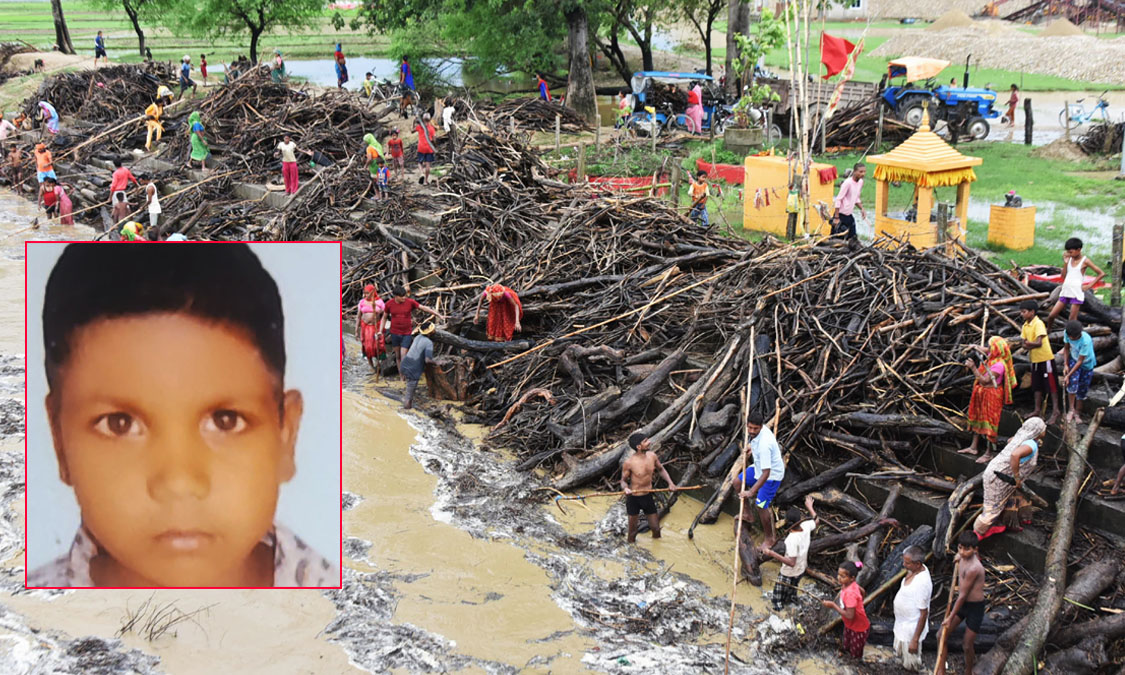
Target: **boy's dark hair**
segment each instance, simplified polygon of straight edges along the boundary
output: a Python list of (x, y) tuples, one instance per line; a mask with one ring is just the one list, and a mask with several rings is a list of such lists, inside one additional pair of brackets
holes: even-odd
[(122, 166), (122, 160), (119, 158), (115, 158), (113, 161), (113, 165), (117, 168), (121, 168)]
[(403, 285), (396, 285), (393, 290), (393, 295), (399, 297), (406, 296), (406, 290)]
[(791, 506), (786, 510), (785, 517), (787, 525), (791, 528), (796, 527), (803, 519), (801, 510), (795, 506)]
[(761, 412), (755, 410), (750, 412), (747, 419), (747, 424), (762, 425), (764, 422), (764, 418)]
[(1072, 339), (1078, 339), (1083, 330), (1081, 322), (1077, 320), (1068, 320), (1065, 326), (1065, 332), (1068, 337)]
[(635, 432), (628, 437), (628, 444), (633, 450), (637, 450), (640, 444), (644, 442), (648, 437), (644, 434), (639, 432)]
[(1021, 302), (1019, 306), (1020, 310), (1038, 311), (1038, 303), (1033, 300), (1029, 299)]
[(1064, 245), (1064, 249), (1069, 250), (1081, 250), (1083, 247), (1083, 241), (1079, 238), (1075, 237), (1071, 237), (1066, 241)]
[(247, 244), (233, 243), (185, 246), (133, 246), (90, 243), (69, 244), (56, 262), (47, 281), (42, 315), (46, 373), (52, 391), (57, 385), (57, 371), (65, 365), (73, 349), (72, 338), (79, 329), (98, 320), (156, 313), (178, 313), (230, 326), (246, 332), (269, 369), (282, 381), (285, 371), (284, 317), (277, 284)]
[(958, 537), (957, 542), (960, 547), (971, 549), (978, 549), (980, 540), (978, 536), (971, 530), (965, 530)]
[(855, 171), (865, 167), (865, 163), (861, 161), (860, 162), (856, 162), (853, 166), (853, 171)]
[(371, 72), (366, 72), (365, 75), (365, 77), (371, 77), (373, 76)]
[(1010, 88), (1013, 90), (1018, 90), (1018, 88), (1017, 84), (1013, 83)]
[(696, 176), (698, 178), (705, 178), (707, 175), (707, 171), (702, 169), (701, 169), (697, 171)]
[(860, 565), (853, 561), (845, 561), (839, 565), (839, 569), (844, 571), (854, 580), (857, 576)]

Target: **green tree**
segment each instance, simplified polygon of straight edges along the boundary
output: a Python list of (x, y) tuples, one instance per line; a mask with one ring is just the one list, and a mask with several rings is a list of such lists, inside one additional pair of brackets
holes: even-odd
[(93, 0), (91, 4), (96, 8), (109, 12), (123, 11), (128, 17), (138, 38), (138, 52), (141, 57), (145, 57), (146, 38), (141, 23), (156, 23), (159, 16), (170, 9), (171, 0)]
[(174, 10), (162, 14), (161, 23), (174, 32), (180, 31), (206, 38), (215, 38), (228, 35), (248, 33), (250, 37), (250, 59), (256, 62), (258, 58), (258, 45), (263, 35), (277, 29), (286, 28), (297, 29), (307, 27), (312, 21), (320, 18), (323, 8), (323, 0), (181, 0), (174, 5)]
[(727, 0), (678, 0), (678, 13), (693, 25), (700, 37), (705, 51), (706, 74), (712, 75), (712, 31), (713, 25), (718, 16), (727, 8)]

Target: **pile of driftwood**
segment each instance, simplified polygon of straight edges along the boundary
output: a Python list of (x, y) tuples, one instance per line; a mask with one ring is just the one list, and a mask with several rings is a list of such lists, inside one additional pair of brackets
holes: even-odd
[(106, 123), (140, 115), (155, 98), (158, 87), (162, 85), (172, 86), (177, 78), (171, 63), (147, 63), (147, 69), (136, 65), (123, 65), (57, 74), (44, 80), (36, 94), (25, 101), (24, 112), (34, 117), (38, 113), (37, 102), (43, 100), (50, 102), (62, 116), (91, 123)]
[[(826, 123), (825, 145), (832, 147), (871, 147), (876, 141), (878, 136), (879, 114), (880, 103), (876, 101), (865, 101), (837, 111)], [(884, 111), (882, 141), (886, 143), (899, 143), (911, 135), (916, 130)]]
[(548, 102), (535, 98), (509, 99), (495, 106), (482, 102), (472, 104), (478, 115), (487, 115), (497, 124), (508, 127), (514, 119), (515, 127), (526, 130), (548, 131), (554, 129), (556, 116), (560, 117), (560, 130), (570, 133), (577, 133), (591, 128), (573, 109), (554, 102)]
[(1103, 122), (1091, 125), (1087, 131), (1077, 141), (1080, 148), (1088, 155), (1109, 155), (1121, 152), (1123, 137), (1125, 137), (1125, 122), (1109, 123)]

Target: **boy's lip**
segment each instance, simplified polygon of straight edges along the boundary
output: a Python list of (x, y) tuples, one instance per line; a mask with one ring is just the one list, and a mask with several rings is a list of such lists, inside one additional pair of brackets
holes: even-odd
[(188, 553), (195, 552), (211, 544), (215, 538), (214, 534), (200, 530), (192, 530), (170, 529), (162, 532), (154, 537), (158, 545), (179, 553)]

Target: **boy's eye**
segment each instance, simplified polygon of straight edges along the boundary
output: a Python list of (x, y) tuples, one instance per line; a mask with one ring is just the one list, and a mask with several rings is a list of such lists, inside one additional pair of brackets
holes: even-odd
[(226, 433), (235, 433), (243, 431), (247, 425), (245, 418), (240, 414), (231, 410), (220, 410), (212, 413), (204, 421), (205, 430), (210, 431), (216, 431)]
[(94, 426), (95, 431), (109, 437), (139, 436), (141, 432), (141, 425), (139, 421), (132, 416), (126, 413), (111, 413), (102, 416), (97, 419)]

